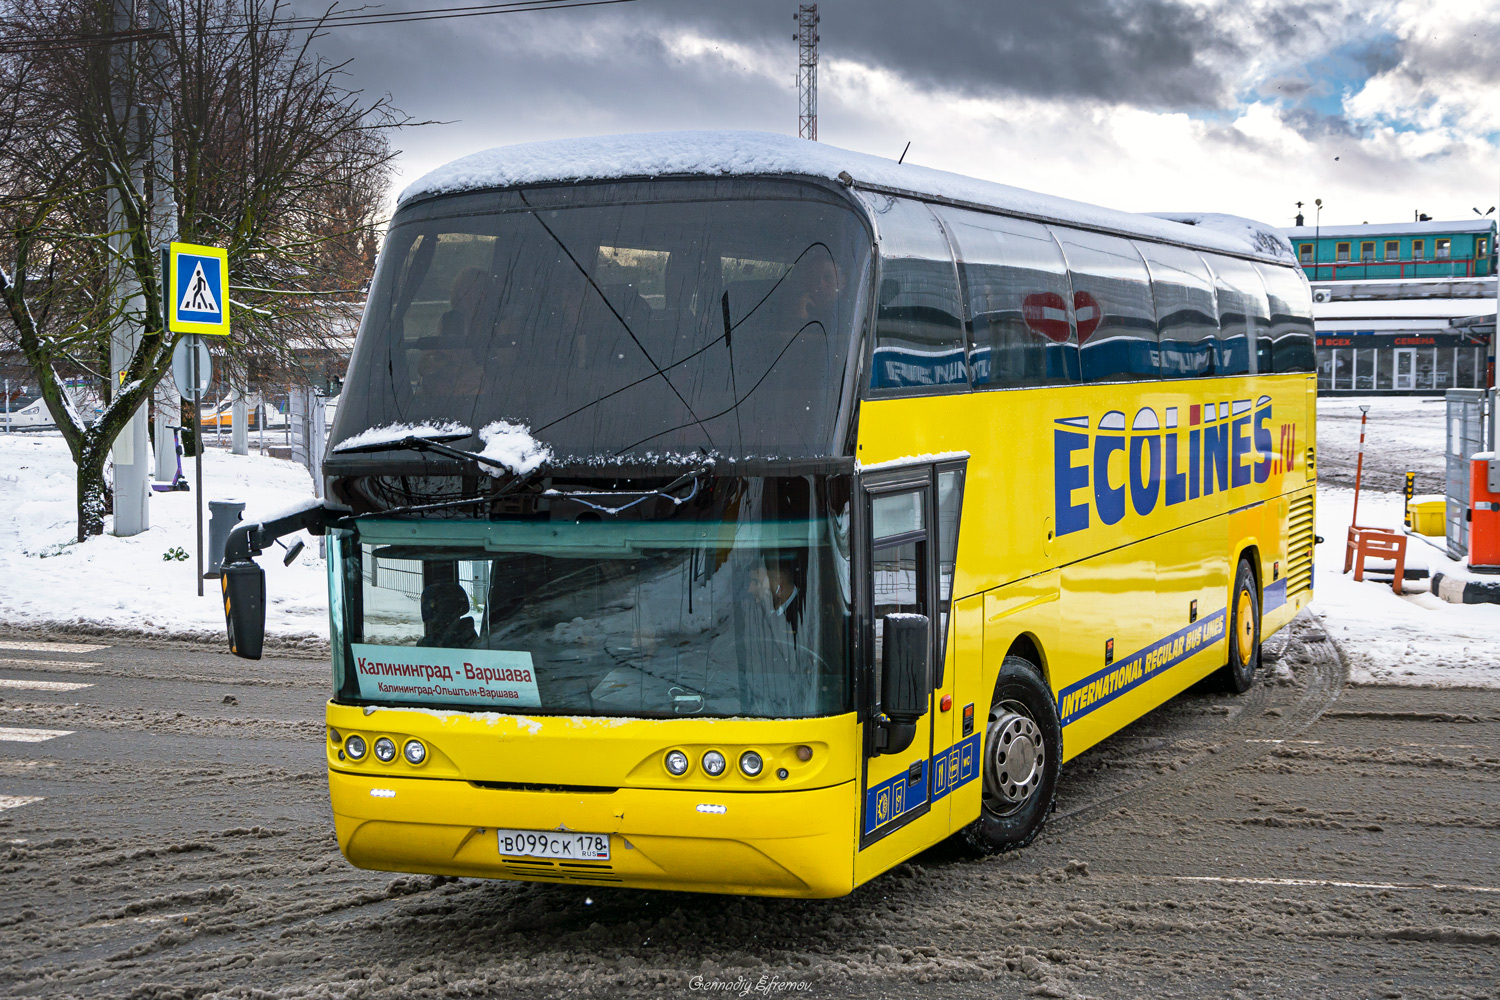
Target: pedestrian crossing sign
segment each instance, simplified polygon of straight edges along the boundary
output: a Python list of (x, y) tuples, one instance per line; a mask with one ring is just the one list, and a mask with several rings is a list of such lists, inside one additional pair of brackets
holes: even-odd
[(229, 336), (229, 304), (227, 294), (227, 251), (219, 248), (172, 242), (168, 248), (165, 288), (169, 332)]

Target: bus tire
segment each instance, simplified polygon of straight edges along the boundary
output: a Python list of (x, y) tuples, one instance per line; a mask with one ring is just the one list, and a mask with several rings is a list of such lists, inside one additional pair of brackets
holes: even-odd
[(1025, 847), (1034, 839), (1054, 806), (1062, 749), (1061, 726), (1053, 698), (1037, 667), (1022, 657), (1007, 656), (1003, 662), (995, 688), (982, 747), (981, 810), (979, 817), (958, 833), (958, 840), (970, 850), (983, 856)]
[(1253, 571), (1248, 560), (1240, 560), (1229, 608), (1228, 661), (1218, 674), (1221, 686), (1234, 693), (1243, 693), (1251, 687), (1261, 657), (1261, 631), (1260, 598)]

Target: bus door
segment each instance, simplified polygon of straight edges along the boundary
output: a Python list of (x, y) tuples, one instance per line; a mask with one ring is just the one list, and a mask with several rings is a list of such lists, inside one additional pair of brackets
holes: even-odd
[(934, 656), (940, 628), (936, 589), (937, 538), (931, 467), (922, 465), (868, 475), (862, 485), (864, 574), (863, 617), (870, 625), (863, 663), (865, 714), (860, 846), (870, 845), (931, 810), (932, 690), (927, 693), (927, 712), (917, 721), (909, 742), (903, 746), (908, 732), (884, 715), (880, 699), (884, 635), (888, 616), (917, 614), (928, 617), (928, 677), (935, 676)]

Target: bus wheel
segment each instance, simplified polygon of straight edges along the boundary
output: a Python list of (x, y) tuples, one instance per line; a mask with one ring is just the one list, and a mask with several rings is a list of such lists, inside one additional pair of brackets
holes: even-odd
[(960, 840), (976, 853), (988, 855), (1022, 847), (1032, 842), (1053, 807), (1062, 750), (1061, 727), (1054, 701), (1037, 667), (1021, 657), (1006, 656), (995, 689), (983, 745), (981, 816), (959, 833)]
[(1238, 566), (1230, 610), (1228, 663), (1220, 669), (1219, 676), (1223, 686), (1234, 693), (1243, 693), (1251, 687), (1260, 659), (1260, 633), (1261, 627), (1259, 597), (1253, 572), (1248, 561), (1242, 560)]

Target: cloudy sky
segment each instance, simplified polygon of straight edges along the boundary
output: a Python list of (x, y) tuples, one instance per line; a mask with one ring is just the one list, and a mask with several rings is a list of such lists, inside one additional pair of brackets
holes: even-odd
[[(1200, 210), (1234, 213), (1288, 226), (1301, 199), (1311, 224), (1314, 198), (1324, 199), (1323, 223), (1402, 221), (1419, 209), (1438, 218), (1471, 218), (1500, 199), (1500, 4), (1469, 0), (824, 0), (820, 5), (819, 138), (826, 143), (895, 158), (910, 140), (912, 161), (1131, 211)], [(371, 96), (386, 93), (410, 116), (447, 122), (401, 133), (398, 189), (438, 164), (479, 149), (531, 139), (686, 128), (797, 131), (795, 3), (769, 0), (637, 0), (617, 5), (336, 30), (317, 43), (326, 57), (349, 62), (349, 83)], [(384, 11), (433, 6), (420, 0), (390, 1)]]

